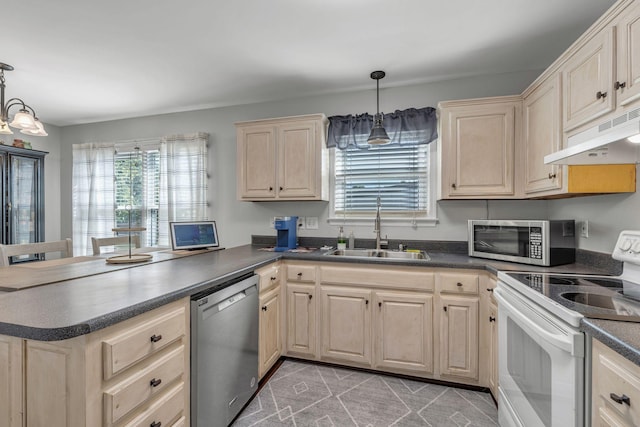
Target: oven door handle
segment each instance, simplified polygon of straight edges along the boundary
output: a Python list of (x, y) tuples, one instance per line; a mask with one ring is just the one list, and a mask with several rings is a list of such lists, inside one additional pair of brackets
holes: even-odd
[[(494, 290), (494, 295), (500, 305), (500, 304), (510, 312), (511, 317), (515, 318), (521, 326), (525, 327), (556, 347), (575, 356), (576, 354), (573, 341), (571, 337), (566, 334), (554, 334), (546, 330), (538, 325), (527, 316), (522, 314), (522, 310), (514, 306), (511, 302), (506, 299), (504, 294), (499, 287)], [(523, 308), (531, 310), (528, 306)], [(520, 305), (518, 301), (515, 302)]]

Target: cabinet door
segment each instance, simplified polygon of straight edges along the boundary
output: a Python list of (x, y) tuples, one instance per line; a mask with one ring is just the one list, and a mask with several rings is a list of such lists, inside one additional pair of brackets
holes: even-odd
[(469, 105), (452, 108), (444, 108), (442, 112), (443, 119), (442, 132), (442, 167), (446, 169), (443, 173), (442, 188), (442, 197), (453, 198), (461, 197), (510, 196), (515, 195), (514, 161), (516, 130), (516, 115), (520, 110), (519, 103), (503, 102), (493, 103), (486, 101), (475, 105)]
[(287, 286), (287, 349), (288, 353), (294, 353), (312, 357), (316, 356), (316, 310), (315, 285), (296, 284), (288, 283)]
[(322, 343), (321, 356), (325, 358), (343, 360), (367, 365), (371, 365), (371, 319), (370, 306), (371, 292), (367, 290), (344, 287), (322, 287)]
[(392, 292), (375, 292), (374, 316), (375, 338), (375, 368), (388, 368), (414, 371), (422, 374), (433, 372), (433, 299), (432, 295)]
[(610, 26), (599, 33), (569, 59), (563, 68), (562, 75), (565, 111), (563, 131), (567, 132), (583, 124), (614, 110), (615, 106), (615, 95), (612, 91), (614, 60), (613, 42), (614, 28)]
[(618, 77), (617, 81), (625, 86), (618, 89), (618, 104), (625, 106), (640, 99), (640, 3), (634, 2), (629, 7), (621, 16), (621, 21), (617, 24), (618, 38), (618, 47), (617, 54), (618, 66), (617, 73)]
[(0, 425), (10, 427), (19, 427), (23, 426), (23, 403), (22, 399), (23, 393), (22, 381), (23, 365), (22, 340), (18, 338), (4, 336), (0, 336)]
[(478, 342), (478, 297), (441, 296), (440, 347), (440, 366), (442, 374), (473, 379), (478, 379), (478, 357), (479, 353)]
[(281, 289), (277, 288), (266, 293), (260, 297), (259, 338), (259, 377), (262, 377), (280, 357), (282, 348), (281, 341), (281, 313), (280, 290)]
[(316, 124), (312, 121), (307, 121), (296, 123), (279, 125), (278, 130), (278, 198), (293, 198), (308, 197), (312, 198), (316, 196), (316, 169), (317, 165), (316, 154)]
[(544, 156), (556, 152), (562, 148), (561, 111), (561, 87), (560, 74), (551, 77), (523, 100), (523, 135), (525, 154), (525, 193), (529, 195), (544, 191), (557, 190), (562, 188), (562, 178), (561, 167), (557, 165), (544, 165)]
[(497, 394), (498, 388), (498, 316), (497, 318), (498, 312), (496, 304), (490, 302), (489, 307), (489, 318), (483, 320), (489, 322), (490, 337), (489, 348), (489, 387), (495, 399), (499, 398)]
[(238, 195), (239, 200), (244, 198), (251, 199), (255, 198), (272, 199), (276, 197), (276, 176), (275, 172), (276, 162), (276, 147), (275, 142), (276, 134), (274, 126), (254, 126), (238, 129), (237, 153)]
[[(8, 221), (5, 225), (7, 229), (7, 244), (21, 244), (42, 241), (43, 237), (42, 233), (44, 216), (43, 205), (42, 159), (14, 154), (10, 154), (8, 158), (9, 162), (9, 174), (7, 178), (9, 190), (6, 208)], [(37, 258), (38, 254), (14, 257), (13, 261), (19, 260), (24, 261)]]

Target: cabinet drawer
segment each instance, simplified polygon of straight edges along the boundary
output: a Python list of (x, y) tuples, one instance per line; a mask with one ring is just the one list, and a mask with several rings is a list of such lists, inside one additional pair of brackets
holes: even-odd
[[(598, 397), (608, 404), (605, 406), (618, 415), (624, 420), (632, 425), (640, 425), (640, 379), (624, 366), (631, 363), (611, 350), (605, 349), (602, 353), (598, 353), (598, 356), (594, 363), (600, 363), (597, 369)], [(628, 398), (629, 404), (623, 402), (617, 403), (614, 399), (618, 398)]]
[(478, 294), (479, 284), (479, 276), (476, 274), (443, 273), (440, 274), (440, 292), (447, 292), (459, 294)]
[(157, 399), (141, 413), (129, 422), (123, 425), (126, 427), (147, 427), (155, 423), (155, 425), (168, 426), (174, 420), (179, 421), (180, 416), (184, 413), (185, 397), (184, 383), (180, 383)]
[(142, 370), (127, 378), (104, 393), (104, 404), (105, 424), (110, 426), (118, 421), (136, 407), (146, 401), (159, 394), (169, 386), (179, 377), (183, 374), (185, 364), (184, 355), (184, 346), (180, 346)]
[(316, 282), (316, 266), (288, 265), (287, 268), (287, 281), (310, 282)]
[(259, 292), (263, 292), (270, 289), (278, 284), (280, 280), (280, 268), (279, 264), (275, 264), (256, 270), (256, 274), (260, 277), (259, 284)]
[(103, 357), (103, 370), (104, 378), (108, 379), (139, 361), (165, 347), (172, 342), (185, 335), (185, 320), (186, 312), (184, 306), (168, 313), (161, 315), (123, 333), (102, 341)]

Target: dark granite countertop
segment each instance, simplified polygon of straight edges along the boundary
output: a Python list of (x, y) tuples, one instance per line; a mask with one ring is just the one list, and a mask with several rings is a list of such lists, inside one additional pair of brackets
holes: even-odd
[(163, 262), (142, 265), (131, 268), (69, 280), (19, 291), (0, 294), (0, 334), (45, 341), (61, 340), (93, 332), (181, 298), (207, 290), (215, 290), (224, 286), (226, 282), (281, 258), (313, 261), (342, 262), (365, 264), (381, 264), (486, 270), (494, 274), (500, 270), (523, 271), (547, 271), (573, 273), (604, 273), (581, 263), (548, 268), (473, 258), (460, 254), (429, 252), (430, 260), (395, 260), (343, 258), (328, 256), (321, 251), (306, 253), (272, 252), (261, 250), (260, 246), (247, 245), (220, 251), (194, 255)]
[(581, 322), (581, 330), (609, 347), (636, 364), (640, 366), (640, 323), (584, 318)]

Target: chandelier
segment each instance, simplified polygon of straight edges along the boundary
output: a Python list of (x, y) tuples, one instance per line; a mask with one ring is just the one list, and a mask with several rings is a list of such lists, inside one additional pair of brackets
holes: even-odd
[[(48, 135), (39, 119), (38, 119), (34, 110), (19, 98), (12, 98), (5, 102), (5, 82), (4, 71), (12, 71), (14, 68), (10, 65), (0, 62), (0, 134), (14, 134), (9, 126), (19, 129), (24, 134), (34, 136), (46, 136)], [(13, 120), (9, 124), (9, 110), (16, 106), (20, 107), (19, 111), (15, 113)]]

